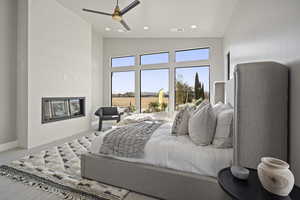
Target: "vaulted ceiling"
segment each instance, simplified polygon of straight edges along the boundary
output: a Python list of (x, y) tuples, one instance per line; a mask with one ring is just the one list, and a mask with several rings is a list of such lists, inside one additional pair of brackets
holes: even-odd
[[(105, 37), (223, 37), (226, 27), (228, 24), (237, 0), (140, 0), (141, 2), (137, 7), (127, 13), (124, 17), (124, 19), (131, 28), (131, 32), (121, 32), (120, 29), (124, 30), (121, 25), (110, 17), (96, 14), (83, 12), (82, 8), (92, 9), (111, 13), (116, 5), (116, 0), (56, 0), (65, 7), (73, 11), (93, 25), (93, 27)], [(119, 4), (121, 9), (125, 7), (134, 0), (119, 0)], [(149, 29), (147, 30), (143, 29), (146, 25)], [(193, 28), (190, 27), (194, 24)], [(104, 29), (110, 29), (109, 31)]]

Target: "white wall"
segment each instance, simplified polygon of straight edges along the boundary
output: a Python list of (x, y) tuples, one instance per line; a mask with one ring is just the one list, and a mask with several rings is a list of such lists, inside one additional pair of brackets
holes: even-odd
[[(111, 39), (106, 37), (104, 40), (103, 52), (104, 50), (103, 63), (104, 71), (103, 88), (104, 86), (103, 95), (104, 99), (103, 100), (105, 105), (110, 105), (110, 89), (109, 85), (110, 83), (109, 78), (110, 58), (113, 57), (123, 56), (138, 55), (148, 53), (171, 52), (175, 50), (180, 50), (187, 49), (196, 48), (211, 47), (211, 55), (210, 82), (210, 87), (211, 95), (213, 94), (213, 81), (219, 81), (224, 80), (223, 55), (223, 45), (222, 47), (223, 40), (219, 38), (209, 38), (205, 39), (197, 38), (188, 38), (190, 39), (182, 38), (162, 38), (154, 39), (150, 38), (142, 39), (131, 39), (115, 38)], [(211, 96), (212, 100), (213, 100), (213, 96)]]
[(17, 14), (17, 0), (1, 0), (0, 3), (0, 109), (1, 113), (0, 122), (0, 145), (6, 143), (17, 140), (16, 127), (16, 117), (17, 111), (16, 107), (17, 97)]
[(290, 69), (290, 163), (293, 171), (296, 176), (296, 183), (300, 186), (300, 159), (299, 155), (300, 149), (300, 125), (299, 121), (300, 117), (300, 108), (299, 104), (300, 100), (300, 29), (299, 21), (300, 17), (300, 0), (263, 0), (253, 0), (249, 1), (239, 1), (225, 36), (224, 43), (225, 55), (230, 49), (232, 67), (238, 63), (258, 61), (275, 61), (287, 65)]
[(93, 112), (101, 106), (103, 105), (103, 100), (102, 96), (103, 90), (102, 84), (103, 80), (103, 39), (101, 35), (93, 29), (92, 34), (92, 110)]
[(17, 27), (18, 33), (18, 46), (17, 44), (18, 49), (18, 53), (17, 76), (17, 106), (16, 104), (17, 112), (17, 133), (19, 145), (22, 147), (28, 147), (28, 0), (18, 0), (18, 23)]
[[(29, 0), (29, 6), (28, 11), (29, 15), (28, 38), (28, 131), (28, 148), (40, 145), (72, 135), (81, 132), (86, 131), (90, 129), (90, 116), (92, 105), (92, 64), (91, 60), (92, 56), (92, 32), (89, 24), (54, 0)], [(86, 97), (86, 117), (45, 124), (41, 124), (41, 97), (65, 97), (67, 96), (73, 97), (76, 96), (82, 96)]]

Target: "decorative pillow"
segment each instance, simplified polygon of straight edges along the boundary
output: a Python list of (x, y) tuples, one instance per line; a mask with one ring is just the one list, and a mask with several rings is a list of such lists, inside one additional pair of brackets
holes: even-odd
[(233, 120), (234, 110), (232, 109), (228, 109), (223, 111), (217, 116), (217, 122), (215, 134), (213, 142), (213, 145), (217, 147), (218, 148), (230, 148), (232, 147), (233, 127)]
[(190, 117), (189, 124), (188, 129), (189, 127), (189, 134), (192, 141), (197, 145), (205, 146), (211, 144), (212, 140), (213, 140), (214, 132), (216, 121), (216, 117), (213, 111), (211, 104), (207, 104), (201, 109), (193, 115)]
[(172, 135), (178, 135), (176, 136), (183, 135), (187, 135), (188, 133), (188, 124), (190, 116), (190, 110), (189, 106), (186, 106), (180, 110), (177, 114), (174, 120), (172, 127)]
[(203, 108), (205, 106), (210, 103), (208, 100), (205, 100), (203, 101), (197, 106), (192, 109), (191, 110), (191, 115), (193, 115)]
[(231, 109), (232, 108), (230, 104), (229, 103), (225, 104), (221, 102), (219, 102), (213, 106), (213, 111), (216, 116), (221, 112), (224, 110), (229, 109)]

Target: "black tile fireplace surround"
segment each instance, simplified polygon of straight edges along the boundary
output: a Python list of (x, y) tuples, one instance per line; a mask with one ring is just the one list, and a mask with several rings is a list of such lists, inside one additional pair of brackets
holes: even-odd
[(86, 115), (85, 112), (85, 103), (86, 98), (84, 97), (43, 97), (41, 102), (42, 110), (42, 124), (64, 120), (66, 120), (74, 118), (83, 117)]

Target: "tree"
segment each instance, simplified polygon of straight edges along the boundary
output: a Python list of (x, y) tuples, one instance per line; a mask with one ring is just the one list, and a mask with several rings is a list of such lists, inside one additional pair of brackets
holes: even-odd
[(191, 103), (194, 97), (194, 93), (193, 88), (188, 85), (187, 83), (183, 83), (181, 80), (177, 80), (176, 83), (176, 105), (184, 104), (189, 103)]
[(200, 95), (202, 95), (201, 91), (202, 92), (201, 90), (202, 88), (201, 84), (199, 80), (198, 72), (196, 72), (195, 79), (194, 92), (195, 90), (195, 99), (197, 100), (201, 98), (202, 96)]
[(200, 83), (201, 86), (200, 91), (200, 98), (205, 99), (205, 94), (204, 87), (204, 83)]
[(161, 111), (166, 111), (166, 110), (168, 106), (168, 104), (164, 102), (161, 104)]
[(151, 102), (148, 104), (148, 108), (150, 112), (159, 112), (160, 111), (159, 108), (160, 104), (157, 102)]

